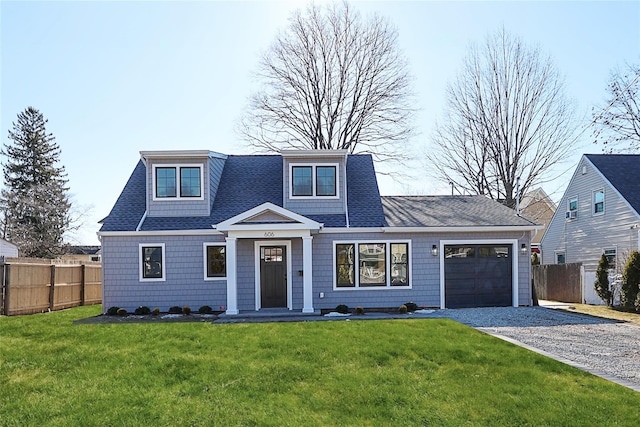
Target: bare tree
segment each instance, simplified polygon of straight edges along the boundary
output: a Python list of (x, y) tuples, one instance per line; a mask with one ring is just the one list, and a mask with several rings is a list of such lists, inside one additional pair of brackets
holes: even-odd
[(406, 158), (405, 144), (412, 133), (411, 119), (414, 112), (411, 101), (410, 77), (407, 70), (407, 62), (398, 48), (396, 29), (385, 19), (377, 15), (364, 19), (345, 2), (321, 6), (311, 4), (303, 11), (294, 12), (286, 29), (277, 36), (274, 42), (261, 58), (257, 75), (263, 84), (262, 89), (252, 97), (248, 108), (240, 123), (240, 133), (252, 148), (260, 152), (274, 152), (282, 149), (301, 148), (318, 150), (331, 149), (345, 149), (351, 152), (364, 152), (373, 154), (378, 160)]
[(628, 65), (624, 71), (617, 69), (611, 76), (611, 81), (608, 86), (609, 98), (605, 107), (593, 112), (593, 128), (594, 144), (602, 143), (606, 152), (622, 151), (640, 151), (640, 64), (636, 65)]
[(484, 195), (503, 201), (508, 207), (515, 207), (517, 183), (520, 177), (519, 198), (531, 188), (545, 181), (545, 176), (553, 165), (566, 158), (575, 142), (577, 128), (574, 119), (574, 106), (564, 95), (564, 83), (550, 58), (542, 55), (539, 49), (526, 46), (520, 39), (502, 29), (488, 37), (483, 45), (472, 45), (460, 73), (447, 89), (447, 103), (443, 121), (436, 126), (427, 158), (433, 167), (431, 174), (436, 178), (454, 185), (459, 192)]

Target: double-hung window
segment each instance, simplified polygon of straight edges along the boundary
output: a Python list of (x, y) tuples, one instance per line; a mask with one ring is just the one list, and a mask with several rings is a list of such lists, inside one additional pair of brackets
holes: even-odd
[(410, 287), (409, 274), (410, 267), (409, 262), (410, 242), (382, 241), (355, 242), (335, 242), (334, 249), (334, 277), (336, 289), (355, 288), (373, 288)]
[(154, 200), (196, 199), (203, 199), (203, 169), (201, 165), (154, 165), (153, 169), (154, 175)]
[(578, 204), (578, 197), (573, 197), (568, 200), (567, 206), (568, 208), (566, 215), (566, 219), (575, 219), (577, 218)]
[(226, 245), (223, 243), (204, 243), (204, 280), (212, 280), (226, 278)]
[(617, 249), (615, 248), (606, 248), (602, 251), (607, 259), (609, 265), (609, 269), (615, 271), (616, 269), (616, 261)]
[(165, 268), (165, 246), (162, 242), (161, 244), (139, 244), (140, 258), (139, 269), (140, 281), (166, 281)]
[(604, 191), (605, 190), (601, 189), (593, 192), (593, 207), (592, 214), (595, 215), (603, 214), (605, 209), (604, 202)]
[(290, 197), (295, 198), (300, 197), (309, 198), (313, 197), (330, 198), (338, 198), (338, 164), (321, 164), (317, 165), (299, 164), (291, 164), (290, 169)]

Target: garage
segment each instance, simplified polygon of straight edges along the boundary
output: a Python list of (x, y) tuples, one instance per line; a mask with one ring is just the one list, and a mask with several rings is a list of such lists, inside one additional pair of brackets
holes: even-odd
[(445, 308), (512, 306), (512, 255), (512, 244), (457, 244), (444, 246), (444, 270)]

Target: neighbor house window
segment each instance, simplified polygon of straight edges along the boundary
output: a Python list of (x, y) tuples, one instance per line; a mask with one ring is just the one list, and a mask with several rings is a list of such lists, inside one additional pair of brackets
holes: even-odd
[(593, 214), (600, 214), (604, 213), (604, 190), (598, 190), (593, 192)]
[(164, 244), (139, 244), (140, 254), (140, 280), (155, 281), (165, 281), (165, 252)]
[(565, 253), (563, 252), (556, 252), (556, 264), (565, 264)]
[(576, 219), (577, 217), (578, 201), (578, 197), (574, 197), (568, 200), (568, 209), (566, 214), (566, 218), (569, 219)]
[(609, 269), (612, 270), (616, 270), (616, 261), (617, 249), (615, 248), (607, 248), (609, 249), (604, 249), (603, 253), (607, 259), (609, 265)]
[(226, 277), (226, 247), (224, 244), (206, 243), (204, 245), (205, 269), (205, 279), (224, 278)]
[(154, 166), (154, 184), (155, 188), (154, 199), (165, 200), (186, 198), (187, 199), (202, 198), (203, 179), (202, 166), (185, 166), (164, 165), (160, 166)]
[(381, 288), (392, 287), (409, 287), (409, 260), (410, 246), (409, 242), (335, 242), (335, 288), (368, 288), (377, 287)]
[(324, 165), (292, 165), (290, 171), (290, 197), (338, 197), (338, 178), (337, 174), (338, 164)]

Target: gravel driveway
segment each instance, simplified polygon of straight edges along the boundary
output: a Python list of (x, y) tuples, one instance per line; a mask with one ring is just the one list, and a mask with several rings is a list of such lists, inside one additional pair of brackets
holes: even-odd
[(488, 333), (506, 337), (572, 362), (579, 367), (601, 376), (609, 376), (622, 381), (616, 381), (640, 392), (640, 327), (636, 325), (540, 307), (502, 307), (500, 308), (485, 308), (438, 310), (431, 316), (436, 317), (446, 317), (481, 330)]

